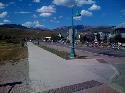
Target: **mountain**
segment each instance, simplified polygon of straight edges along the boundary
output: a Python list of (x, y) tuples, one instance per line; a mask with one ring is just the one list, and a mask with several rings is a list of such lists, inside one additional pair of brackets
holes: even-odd
[(28, 29), (28, 28), (23, 26), (19, 24), (2, 24), (4, 25), (0, 25), (0, 27), (7, 28), (15, 28), (24, 29)]
[(36, 27), (34, 28), (29, 28), (31, 29), (41, 31), (52, 31), (50, 29), (42, 27)]
[(18, 29), (24, 29), (28, 31), (51, 31), (49, 29), (41, 27), (37, 27), (33, 28), (35, 27), (28, 28), (19, 24), (2, 24), (4, 25), (0, 25), (0, 28), (5, 28)]
[(122, 23), (116, 26), (116, 28), (125, 28), (125, 22)]
[[(37, 28), (39, 27), (36, 28), (28, 28), (24, 26), (16, 24), (3, 24), (5, 25), (0, 25), (0, 28), (13, 28), (22, 29), (26, 29), (28, 31), (50, 31), (60, 33), (66, 34), (66, 33), (70, 31), (68, 30), (72, 28), (72, 26), (64, 26), (53, 29), (49, 29), (42, 27)], [(78, 25), (74, 26), (75, 30), (76, 28), (78, 32), (94, 31), (103, 31), (101, 32), (105, 31), (109, 31), (114, 30), (112, 29), (116, 27), (112, 26), (93, 26), (81, 25)]]
[[(73, 27), (76, 29), (77, 29), (78, 32), (93, 31), (109, 31), (115, 27), (113, 26), (89, 26), (81, 25), (77, 25)], [(68, 32), (70, 28), (73, 28), (70, 26), (65, 26), (61, 27), (51, 30), (54, 31), (62, 33), (67, 33)]]

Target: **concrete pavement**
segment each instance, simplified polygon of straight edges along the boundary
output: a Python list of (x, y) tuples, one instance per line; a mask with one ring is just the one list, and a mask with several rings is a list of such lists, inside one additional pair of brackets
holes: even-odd
[(68, 61), (57, 56), (47, 51), (42, 49), (42, 48), (35, 46), (33, 43), (29, 42), (28, 42), (29, 62), (29, 77), (31, 81), (30, 83), (32, 90), (32, 92), (39, 92), (51, 89), (58, 88), (62, 87), (79, 83), (93, 80), (98, 81), (102, 83), (106, 83), (115, 73), (115, 72), (111, 65), (107, 64), (103, 64), (98, 62), (97, 60), (93, 59), (84, 59), (78, 60), (80, 59), (72, 60), (68, 60)]

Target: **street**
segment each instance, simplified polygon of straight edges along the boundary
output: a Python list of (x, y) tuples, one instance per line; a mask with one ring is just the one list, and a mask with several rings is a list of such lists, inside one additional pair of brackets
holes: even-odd
[[(116, 73), (116, 70), (111, 66), (113, 65), (100, 63), (95, 59), (83, 59), (67, 60), (63, 59), (58, 56), (47, 51), (39, 47), (34, 45), (34, 44), (30, 42), (28, 43), (29, 59), (29, 77), (31, 81), (31, 84), (30, 84), (33, 91), (38, 92), (43, 91), (47, 91), (53, 89), (55, 89), (67, 86), (74, 86), (75, 84), (79, 84), (78, 85), (82, 83), (83, 84), (86, 82), (90, 81), (90, 82), (94, 80), (96, 82), (96, 81), (98, 82), (107, 84), (112, 78)], [(92, 87), (96, 86), (97, 83), (93, 83), (95, 85)], [(66, 92), (62, 92), (60, 93), (64, 93)], [(88, 86), (90, 86), (89, 83)], [(78, 91), (73, 91), (76, 92)], [(71, 93), (73, 92), (68, 92)], [(67, 91), (66, 89), (65, 91)]]

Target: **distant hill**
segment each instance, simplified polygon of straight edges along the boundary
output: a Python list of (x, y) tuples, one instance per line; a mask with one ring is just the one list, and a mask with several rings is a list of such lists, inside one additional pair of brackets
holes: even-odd
[(38, 27), (34, 28), (29, 28), (33, 30), (44, 31), (52, 31), (50, 29), (41, 27)]
[(116, 26), (116, 28), (125, 28), (125, 22), (122, 23)]
[(7, 28), (17, 28), (24, 29), (28, 29), (28, 28), (23, 26), (19, 24), (2, 24), (4, 25), (0, 25), (0, 27)]
[[(24, 26), (16, 24), (3, 24), (5, 25), (0, 25), (0, 29), (1, 27), (4, 28), (13, 28), (22, 29), (26, 29), (28, 31), (53, 31), (59, 33), (64, 33), (64, 34), (68, 32), (70, 28), (73, 28), (71, 26), (67, 26), (59, 27), (55, 29), (49, 30), (51, 29), (43, 28), (44, 27), (38, 28), (39, 27), (35, 28), (28, 28)], [(91, 26), (81, 25), (78, 25), (74, 26), (75, 30), (76, 28), (78, 32), (94, 31), (103, 31), (101, 32), (106, 31), (110, 31), (116, 26)]]
[[(113, 26), (87, 26), (81, 25), (77, 25), (73, 28), (77, 29), (78, 32), (82, 32), (91, 31), (103, 31), (101, 32), (105, 31), (109, 31), (113, 29), (115, 27)], [(61, 27), (51, 30), (54, 31), (62, 33), (67, 33), (71, 27), (72, 26), (62, 26), (64, 27)]]
[(4, 25), (0, 25), (0, 28), (4, 28), (17, 29), (22, 29), (26, 31), (51, 31), (51, 30), (46, 28), (40, 27), (33, 28), (35, 27), (28, 28), (19, 24), (2, 24)]
[(21, 25), (13, 24), (3, 24), (5, 25), (0, 25), (0, 41), (3, 40), (1, 41), (14, 42), (18, 42), (18, 44), (21, 40), (25, 39), (29, 40), (30, 39), (42, 39), (47, 36), (50, 36), (58, 34), (56, 32), (52, 32), (51, 30), (44, 28), (28, 28)]

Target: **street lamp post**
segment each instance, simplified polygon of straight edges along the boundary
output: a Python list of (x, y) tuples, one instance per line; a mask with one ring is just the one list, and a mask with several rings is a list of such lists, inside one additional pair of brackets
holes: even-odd
[(73, 16), (74, 18), (74, 12), (73, 14), (74, 6), (72, 9), (72, 32), (71, 45), (70, 58), (73, 59), (74, 59), (76, 55), (75, 52), (75, 34), (74, 21)]

